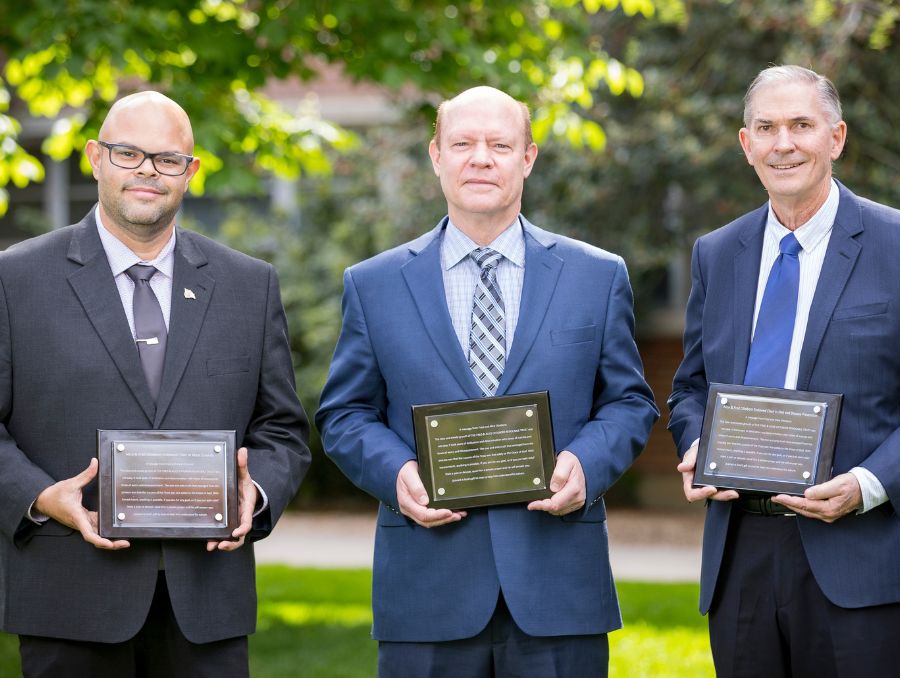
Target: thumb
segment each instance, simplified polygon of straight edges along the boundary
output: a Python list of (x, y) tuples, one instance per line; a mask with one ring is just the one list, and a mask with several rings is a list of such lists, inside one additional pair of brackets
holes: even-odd
[(243, 477), (248, 473), (248, 451), (246, 447), (240, 447), (237, 452), (237, 465), (239, 474)]
[(92, 458), (87, 468), (72, 478), (72, 479), (78, 487), (84, 487), (96, 477), (98, 470), (98, 462), (97, 458)]
[(418, 473), (414, 469), (410, 469), (405, 475), (404, 482), (411, 497), (420, 505), (425, 506), (429, 503), (428, 495)]
[(550, 486), (550, 490), (555, 493), (562, 489), (566, 483), (571, 473), (572, 467), (571, 461), (564, 457), (558, 460), (558, 462), (551, 477)]

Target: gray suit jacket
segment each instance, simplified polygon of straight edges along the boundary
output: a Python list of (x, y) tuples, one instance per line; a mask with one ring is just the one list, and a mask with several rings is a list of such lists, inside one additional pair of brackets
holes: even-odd
[[(208, 642), (250, 633), (255, 629), (256, 603), (253, 548), (249, 543), (235, 552), (206, 553), (204, 541), (135, 540), (125, 551), (109, 552), (90, 546), (78, 533), (52, 520), (39, 527), (24, 518), (31, 503), (48, 485), (81, 472), (96, 453), (96, 429), (235, 429), (238, 444), (248, 447), (250, 474), (268, 496), (268, 509), (256, 517), (252, 538), (265, 536), (297, 490), (310, 461), (307, 418), (296, 396), (286, 325), (274, 268), (189, 231), (177, 229), (171, 317), (163, 379), (157, 405), (152, 400), (92, 212), (76, 225), (34, 238), (0, 253), (0, 577), (0, 623), (7, 632), (102, 642), (121, 642), (133, 636), (142, 625), (152, 600), (161, 548), (172, 605), (182, 631), (191, 642)], [(85, 487), (83, 505), (96, 511), (96, 481)], [(193, 291), (196, 298), (185, 298), (184, 287)]]

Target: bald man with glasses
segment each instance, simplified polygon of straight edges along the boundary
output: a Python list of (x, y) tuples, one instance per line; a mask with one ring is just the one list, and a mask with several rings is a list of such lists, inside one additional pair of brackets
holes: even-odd
[[(98, 184), (99, 203), (80, 223), (31, 239), (0, 254), (0, 520), (0, 622), (4, 631), (18, 634), (25, 678), (125, 678), (139, 676), (242, 678), (249, 674), (247, 640), (256, 623), (255, 567), (252, 542), (267, 535), (297, 490), (310, 462), (307, 418), (296, 396), (286, 323), (273, 267), (176, 226), (176, 214), (197, 167), (189, 118), (177, 103), (156, 92), (142, 92), (119, 100), (85, 150)], [(98, 533), (97, 429), (236, 431), (239, 523), (227, 540), (108, 539)]]

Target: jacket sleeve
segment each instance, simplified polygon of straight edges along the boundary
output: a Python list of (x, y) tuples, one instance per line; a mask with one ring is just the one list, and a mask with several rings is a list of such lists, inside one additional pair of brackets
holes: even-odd
[(396, 480), (400, 469), (406, 462), (417, 459), (414, 451), (385, 424), (387, 403), (386, 388), (370, 339), (365, 314), (352, 272), (348, 269), (344, 276), (344, 292), (342, 302), (342, 327), (316, 417), (316, 421), (326, 453), (354, 484), (389, 506), (397, 507)]
[(629, 467), (645, 446), (651, 427), (660, 416), (651, 391), (644, 378), (642, 365), (634, 337), (634, 324), (632, 292), (624, 262), (619, 258), (609, 292), (600, 359), (595, 380), (594, 398), (590, 418), (566, 448), (578, 457), (584, 471), (587, 485), (586, 510), (590, 509)]
[(703, 355), (702, 332), (702, 321), (706, 296), (706, 287), (703, 278), (700, 249), (701, 245), (699, 239), (694, 245), (691, 264), (692, 286), (687, 306), (683, 344), (684, 357), (676, 372), (673, 383), (673, 390), (668, 400), (670, 419), (668, 427), (674, 438), (679, 457), (683, 456), (692, 443), (700, 437), (708, 389), (708, 384)]

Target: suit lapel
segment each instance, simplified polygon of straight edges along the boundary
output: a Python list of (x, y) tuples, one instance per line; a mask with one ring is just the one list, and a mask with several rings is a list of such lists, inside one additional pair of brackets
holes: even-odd
[(840, 201), (825, 257), (810, 310), (807, 327), (800, 358), (797, 386), (798, 390), (807, 390), (820, 345), (838, 300), (846, 285), (860, 252), (862, 246), (853, 238), (863, 230), (859, 206), (854, 195), (839, 183)]
[(733, 260), (733, 287), (732, 302), (734, 342), (734, 361), (732, 367), (732, 383), (742, 384), (746, 370), (752, 334), (752, 326), (759, 275), (762, 246), (764, 238), (767, 213), (766, 206), (747, 216), (747, 222), (739, 238), (739, 245)]
[(205, 255), (196, 245), (190, 233), (177, 228), (169, 330), (163, 376), (154, 421), (154, 427), (160, 426), (181, 380), (200, 332), (212, 296), (215, 280), (201, 270), (208, 263)]
[(69, 259), (82, 265), (68, 277), (68, 281), (114, 363), (150, 422), (154, 419), (155, 406), (141, 367), (140, 358), (129, 327), (112, 273), (98, 234), (92, 211), (81, 223), (73, 233), (68, 254)]
[(522, 366), (533, 345), (552, 299), (563, 264), (562, 260), (550, 251), (555, 244), (554, 237), (523, 219), (525, 238), (525, 266), (522, 297), (520, 303), (520, 311), (511, 349), (497, 391), (497, 395), (504, 394)]
[(402, 267), (401, 271), (428, 335), (448, 369), (468, 397), (479, 398), (481, 393), (457, 338), (447, 307), (446, 294), (444, 289), (440, 255), (441, 232), (445, 222), (441, 222), (436, 229), (412, 242), (409, 247), (413, 257)]

